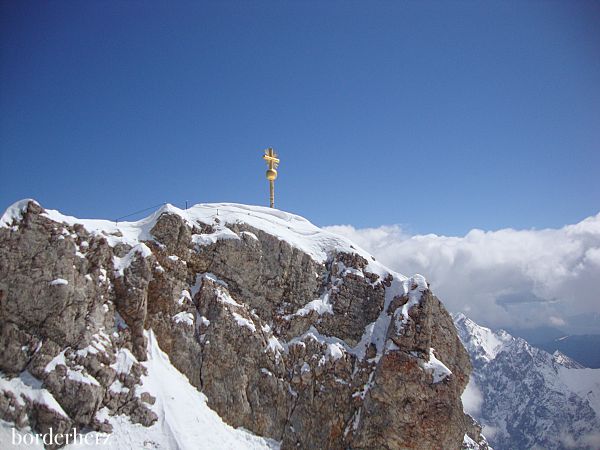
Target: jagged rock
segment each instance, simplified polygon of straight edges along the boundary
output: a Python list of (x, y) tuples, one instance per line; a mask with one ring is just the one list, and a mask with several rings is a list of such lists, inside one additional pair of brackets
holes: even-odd
[(77, 425), (84, 426), (91, 422), (96, 412), (99, 408), (104, 395), (104, 390), (99, 383), (95, 384), (89, 383), (85, 377), (80, 380), (73, 380), (69, 378), (66, 366), (59, 365), (55, 370), (45, 377), (44, 382), (44, 386), (57, 398), (61, 398), (61, 405), (66, 412), (75, 420)]
[[(69, 225), (51, 220), (35, 202), (29, 202), (23, 212), (23, 217), (14, 230), (0, 229), (0, 369), (8, 376), (31, 380), (35, 389), (42, 389), (55, 398), (60, 406), (44, 403), (24, 395), (16, 399), (19, 413), (16, 419), (9, 410), (0, 407), (0, 416), (21, 426), (29, 426), (42, 434), (52, 427), (55, 433), (65, 433), (74, 426), (108, 430), (106, 424), (96, 421), (94, 416), (107, 398), (110, 385), (116, 376), (110, 365), (115, 359), (115, 349), (107, 335), (101, 348), (88, 357), (76, 355), (91, 344), (102, 330), (114, 328), (115, 299), (112, 251), (105, 238), (90, 234), (82, 225)], [(49, 363), (62, 353), (67, 353), (71, 356), (52, 370), (46, 370)], [(130, 285), (146, 273), (134, 264), (135, 271), (127, 274), (126, 278)], [(145, 406), (136, 409), (142, 417), (151, 413)], [(121, 305), (127, 305), (127, 296), (120, 296)], [(141, 314), (139, 324), (142, 331), (144, 318)], [(5, 396), (0, 398), (10, 398), (10, 391), (3, 391)], [(139, 421), (149, 425), (153, 420), (144, 419)], [(114, 404), (115, 411), (123, 405)], [(122, 312), (125, 316), (128, 310), (123, 308)], [(139, 382), (139, 374), (134, 382)]]
[[(208, 397), (208, 405), (230, 424), (280, 441), (282, 448), (446, 448), (461, 448), (466, 433), (473, 428), (463, 414), (460, 396), (468, 380), (471, 366), (447, 312), (420, 275), (407, 279), (388, 270), (346, 241), (317, 229), (303, 219), (280, 212), (233, 205), (233, 216), (221, 205), (222, 217), (203, 206), (184, 212), (168, 206), (137, 224), (94, 224), (47, 213), (34, 202), (19, 204), (3, 217), (0, 236), (0, 367), (7, 377), (23, 377), (26, 371), (57, 400), (66, 417), (51, 419), (64, 425), (111, 431), (105, 413), (129, 415), (131, 421), (149, 426), (158, 418), (151, 408), (155, 397), (141, 389), (147, 355), (145, 336), (150, 328), (172, 364)], [(16, 403), (9, 390), (0, 392), (0, 417), (22, 427), (25, 422), (37, 429), (33, 417), (49, 405), (22, 404), (18, 414), (6, 405)]]
[(482, 434), (482, 428), (480, 424), (468, 414), (465, 414), (465, 422), (467, 427), (462, 447), (461, 446), (462, 450), (493, 450), (489, 445), (486, 438)]
[[(393, 321), (388, 332), (388, 350), (382, 357), (374, 373), (373, 384), (366, 397), (363, 408), (358, 412), (361, 416), (358, 441), (355, 445), (359, 448), (454, 448), (465, 434), (460, 396), (468, 380), (470, 365), (467, 354), (461, 346), (456, 346), (456, 334), (442, 327), (433, 327), (433, 321), (452, 321), (439, 302), (427, 288), (422, 292), (420, 301), (409, 309), (410, 320), (405, 322)], [(444, 363), (451, 373), (437, 381), (435, 370), (426, 369), (430, 357), (429, 352), (433, 347), (437, 355), (444, 355)], [(412, 292), (390, 303), (392, 316), (409, 302), (418, 286), (411, 286)], [(439, 423), (446, 423), (444, 435), (439, 435)], [(454, 349), (451, 359), (443, 350), (448, 348)], [(435, 308), (437, 315), (432, 313)]]
[(143, 332), (147, 313), (148, 286), (152, 278), (152, 272), (151, 268), (154, 262), (152, 255), (145, 245), (141, 243), (142, 249), (135, 247), (122, 259), (128, 259), (128, 267), (124, 268), (122, 273), (113, 280), (115, 293), (115, 303), (118, 311), (130, 329), (133, 351), (137, 359), (143, 362), (146, 358), (146, 343)]

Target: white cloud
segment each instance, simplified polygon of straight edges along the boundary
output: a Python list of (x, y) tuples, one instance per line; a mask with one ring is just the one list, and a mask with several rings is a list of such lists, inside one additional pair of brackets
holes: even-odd
[(482, 434), (488, 439), (493, 439), (496, 434), (501, 431), (499, 428), (488, 424), (482, 424)]
[(463, 405), (464, 411), (471, 415), (473, 417), (478, 417), (480, 412), (483, 401), (483, 397), (481, 392), (474, 379), (474, 377), (470, 377), (469, 382), (466, 387), (461, 397)]
[(552, 316), (550, 316), (549, 319), (550, 324), (560, 327), (566, 325), (566, 321), (560, 317)]
[(559, 229), (525, 230), (504, 229), (496, 231), (472, 230), (463, 237), (438, 236), (433, 234), (409, 236), (397, 225), (358, 229), (348, 225), (327, 227), (330, 231), (347, 236), (388, 266), (404, 274), (421, 273), (427, 277), (436, 293), (452, 312), (465, 311), (475, 320), (493, 327), (551, 325), (568, 324), (569, 317), (583, 313), (600, 312), (600, 213), (574, 225), (569, 225)]

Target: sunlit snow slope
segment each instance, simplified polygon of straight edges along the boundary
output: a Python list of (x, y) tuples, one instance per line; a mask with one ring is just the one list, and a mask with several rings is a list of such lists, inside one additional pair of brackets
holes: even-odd
[[(122, 416), (106, 416), (113, 427), (113, 432), (109, 435), (100, 433), (101, 446), (95, 445), (95, 432), (88, 433), (87, 441), (94, 444), (68, 445), (64, 448), (68, 450), (84, 448), (100, 448), (108, 450), (138, 449), (193, 450), (225, 449), (238, 450), (279, 449), (279, 444), (272, 440), (256, 436), (244, 430), (236, 429), (224, 423), (218, 415), (206, 405), (206, 397), (188, 382), (187, 378), (171, 365), (168, 356), (160, 349), (152, 331), (148, 335), (148, 361), (142, 364), (148, 369), (148, 375), (143, 378), (143, 385), (139, 388), (157, 398), (152, 408), (159, 418), (155, 424), (149, 427), (131, 423)], [(2, 448), (35, 449), (43, 450), (43, 445), (12, 445), (13, 441), (20, 442), (18, 437), (13, 438), (12, 426), (2, 421), (0, 425), (0, 440)]]

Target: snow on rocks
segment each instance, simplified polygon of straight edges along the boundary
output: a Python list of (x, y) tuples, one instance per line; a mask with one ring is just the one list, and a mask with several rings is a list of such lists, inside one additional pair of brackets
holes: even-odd
[(11, 228), (11, 224), (22, 221), (23, 215), (27, 210), (29, 203), (32, 202), (36, 205), (41, 206), (35, 200), (31, 199), (24, 199), (15, 203), (8, 208), (4, 213), (0, 219), (0, 227), (5, 228)]
[(18, 404), (24, 407), (24, 397), (33, 403), (43, 404), (63, 417), (69, 417), (50, 392), (42, 387), (42, 382), (34, 377), (26, 371), (21, 373), (19, 377), (15, 377), (11, 379), (7, 378), (0, 372), (0, 391), (8, 392), (12, 394)]
[(122, 383), (119, 379), (115, 379), (115, 381), (110, 385), (109, 390), (114, 393), (120, 394), (121, 393), (127, 393), (131, 390), (130, 389), (122, 384)]
[(219, 279), (213, 274), (209, 272), (204, 272), (206, 273), (201, 273), (196, 275), (196, 279), (194, 284), (191, 288), (191, 298), (194, 298), (201, 288), (204, 280), (208, 280), (224, 288), (227, 288), (227, 283), (224, 281)]
[[(148, 369), (148, 375), (143, 377), (143, 388), (157, 399), (151, 408), (160, 419), (150, 428), (138, 427), (132, 424), (123, 423), (124, 428), (129, 429), (129, 436), (141, 444), (148, 440), (155, 442), (159, 448), (177, 448), (181, 450), (210, 449), (216, 448), (231, 449), (279, 449), (279, 443), (270, 439), (266, 439), (252, 434), (246, 430), (236, 429), (224, 423), (220, 417), (207, 406), (207, 397), (191, 385), (186, 377), (171, 365), (169, 358), (160, 348), (153, 332), (147, 333), (148, 343), (148, 361), (142, 364)], [(112, 417), (111, 423), (117, 432), (120, 427)], [(123, 436), (123, 434), (116, 432), (114, 436)], [(163, 380), (170, 380), (166, 384)]]
[(66, 366), (67, 364), (66, 360), (65, 355), (66, 350), (64, 350), (56, 356), (47, 364), (45, 368), (45, 372), (50, 372), (56, 369), (57, 366), (60, 365)]
[(58, 278), (53, 280), (48, 283), (52, 286), (58, 286), (67, 285), (69, 284), (68, 280), (62, 278)]
[(213, 244), (219, 240), (232, 239), (237, 240), (241, 239), (237, 234), (225, 226), (219, 225), (214, 227), (215, 231), (209, 234), (196, 234), (192, 235), (192, 242), (196, 244), (197, 248), (203, 246)]
[(346, 352), (346, 349), (338, 342), (327, 343), (326, 357), (327, 356), (332, 360), (336, 360), (344, 357), (344, 353)]
[(236, 322), (239, 326), (248, 328), (252, 333), (256, 332), (256, 327), (255, 325), (251, 320), (246, 318), (235, 312), (232, 312), (234, 318)]
[(130, 372), (134, 364), (138, 363), (138, 362), (134, 355), (126, 348), (120, 348), (116, 354), (116, 361), (110, 366), (119, 374), (126, 374)]
[(244, 307), (239, 303), (234, 300), (226, 290), (222, 289), (218, 289), (217, 292), (217, 297), (220, 302), (226, 304), (240, 308)]
[(352, 351), (360, 359), (364, 358), (367, 349), (371, 344), (375, 345), (377, 353), (375, 358), (379, 359), (386, 349), (384, 347), (386, 342), (388, 329), (392, 318), (388, 312), (390, 305), (394, 299), (408, 295), (408, 301), (402, 306), (396, 309), (393, 314), (397, 332), (400, 332), (409, 319), (409, 314), (410, 309), (419, 303), (422, 297), (424, 291), (428, 288), (426, 279), (421, 275), (418, 274), (410, 278), (400, 277), (394, 277), (391, 283), (391, 286), (386, 289), (384, 307), (376, 321), (368, 325), (365, 330), (361, 340)]
[(94, 377), (88, 373), (84, 373), (82, 368), (77, 369), (73, 369), (67, 368), (67, 377), (71, 380), (76, 382), (81, 383), (92, 385), (100, 387), (100, 383)]
[[(125, 415), (110, 415), (110, 411), (105, 407), (98, 410), (95, 415), (96, 422), (109, 422), (113, 432), (109, 434), (92, 431), (85, 434), (86, 438), (82, 443), (65, 445), (64, 450), (102, 448), (108, 450), (120, 450), (126, 448), (148, 448), (190, 450), (211, 450), (216, 448), (232, 450), (277, 450), (281, 447), (279, 442), (255, 435), (241, 428), (237, 429), (225, 423), (207, 404), (206, 396), (191, 385), (186, 377), (171, 365), (169, 358), (159, 347), (153, 332), (147, 332), (149, 360), (143, 364), (147, 370), (147, 374), (142, 378), (144, 390), (149, 392), (155, 399), (152, 409), (159, 418), (153, 425), (146, 427), (138, 423), (134, 423)], [(40, 388), (41, 382), (36, 380), (37, 386), (27, 381), (25, 372), (22, 376), (9, 380), (0, 374), (0, 391), (11, 391), (20, 404), (26, 398), (33, 402), (44, 404), (64, 417), (68, 417), (56, 400), (46, 389)], [(11, 442), (12, 425), (0, 420), (0, 442)], [(117, 380), (110, 387), (110, 392), (126, 394), (130, 390)], [(44, 446), (22, 446), (28, 449), (42, 450)], [(29, 434), (30, 430), (21, 430), (18, 434)], [(102, 445), (97, 445), (96, 436)]]
[(333, 314), (333, 307), (329, 300), (330, 293), (326, 291), (320, 298), (313, 300), (292, 314), (284, 316), (284, 319), (289, 320), (294, 317), (301, 316), (305, 316), (314, 310), (318, 315), (327, 314)]
[[(230, 203), (215, 203), (213, 204), (197, 204), (185, 210), (166, 204), (146, 218), (133, 222), (115, 222), (107, 220), (83, 219), (65, 215), (55, 210), (46, 209), (42, 215), (53, 221), (70, 225), (80, 224), (92, 235), (104, 237), (110, 245), (124, 244), (133, 247), (145, 241), (153, 241), (151, 231), (162, 214), (173, 214), (179, 216), (192, 230), (196, 225), (207, 224), (213, 228), (213, 232), (205, 234), (192, 234), (192, 240), (198, 246), (210, 245), (221, 239), (241, 239), (227, 225), (245, 223), (256, 229), (272, 235), (306, 253), (319, 263), (324, 263), (331, 254), (339, 252), (356, 253), (368, 260), (367, 270), (384, 278), (390, 270), (374, 260), (370, 254), (358, 247), (346, 238), (318, 228), (303, 217), (271, 208)], [(7, 228), (11, 224), (22, 220), (22, 216), (31, 200), (26, 199), (15, 203), (8, 208), (0, 220), (0, 226)], [(256, 234), (245, 231), (241, 233), (251, 239), (257, 238)]]
[(479, 444), (475, 442), (472, 438), (465, 434), (463, 440), (462, 449), (467, 450), (480, 450), (480, 448)]
[(464, 330), (463, 336), (469, 336), (468, 341), (466, 338), (463, 342), (469, 353), (473, 355), (475, 360), (480, 360), (485, 364), (495, 359), (498, 354), (514, 341), (514, 338), (502, 330), (495, 332), (488, 328), (478, 325), (462, 313), (459, 313), (453, 317), (457, 327)]
[(427, 371), (431, 371), (433, 378), (433, 384), (438, 383), (442, 381), (452, 374), (449, 368), (441, 362), (434, 354), (434, 349), (430, 347), (429, 352), (429, 360), (423, 364), (423, 368)]
[(108, 348), (112, 346), (110, 338), (104, 331), (104, 329), (102, 329), (92, 336), (92, 342), (86, 347), (82, 349), (76, 351), (76, 355), (80, 357), (84, 358), (91, 354), (91, 355), (95, 355), (99, 353), (106, 353)]
[(190, 303), (192, 303), (192, 298), (189, 291), (185, 289), (181, 291), (181, 294), (177, 302), (179, 305), (183, 305), (186, 301)]
[(258, 237), (253, 233), (248, 231), (242, 231), (240, 234), (241, 236), (245, 236), (255, 241), (259, 241)]
[(267, 342), (267, 346), (265, 351), (269, 351), (278, 356), (282, 353), (285, 352), (285, 348), (281, 343), (278, 338), (274, 336), (270, 336)]
[(423, 293), (428, 287), (426, 279), (421, 274), (417, 274), (412, 277), (403, 281), (403, 287), (404, 293), (408, 295), (409, 300), (402, 307), (397, 309), (394, 315), (396, 322), (396, 327), (398, 331), (402, 329), (409, 319), (409, 312), (412, 307), (419, 303)]
[[(554, 355), (532, 346), (521, 338), (512, 336), (504, 330), (494, 330), (478, 325), (463, 314), (456, 314), (454, 320), (459, 337), (470, 354), (474, 367), (469, 384), (462, 397), (467, 411), (483, 425), (483, 431), (495, 448), (552, 448), (567, 435), (574, 438), (568, 445), (573, 448), (587, 448), (585, 435), (595, 435), (600, 427), (600, 369), (583, 368), (578, 364), (563, 355)], [(521, 427), (528, 430), (525, 436), (519, 428), (508, 426), (517, 413), (521, 416)], [(550, 415), (540, 416), (538, 411), (551, 411)]]
[(100, 383), (91, 375), (84, 371), (83, 367), (75, 365), (73, 369), (68, 362), (65, 354), (67, 350), (65, 349), (51, 360), (45, 367), (44, 371), (48, 373), (52, 372), (57, 369), (58, 366), (64, 366), (66, 370), (66, 374), (69, 379), (76, 382), (97, 386), (99, 387)]
[(206, 327), (208, 327), (210, 324), (210, 320), (203, 316), (199, 316), (199, 323)]
[(288, 343), (284, 344), (284, 348), (294, 345), (305, 345), (306, 340), (313, 340), (325, 347), (325, 356), (331, 360), (334, 361), (343, 357), (345, 353), (353, 353), (354, 350), (348, 346), (346, 342), (336, 337), (321, 334), (314, 326), (311, 326), (308, 331), (301, 335), (290, 340)]
[(135, 259), (136, 255), (140, 255), (142, 258), (146, 258), (152, 255), (152, 251), (143, 243), (139, 243), (134, 246), (124, 257), (120, 258), (116, 256), (113, 256), (113, 263), (115, 270), (115, 275), (121, 278), (124, 274), (124, 270), (128, 268)]
[(191, 312), (182, 312), (178, 313), (172, 317), (172, 320), (176, 323), (182, 323), (189, 326), (194, 326), (194, 316)]

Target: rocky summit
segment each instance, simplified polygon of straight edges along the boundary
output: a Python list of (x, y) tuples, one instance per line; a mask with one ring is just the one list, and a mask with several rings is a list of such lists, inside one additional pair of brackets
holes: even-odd
[[(137, 222), (82, 220), (42, 208), (36, 201), (24, 200), (10, 207), (0, 221), (0, 409), (4, 440), (11, 426), (23, 433), (68, 433), (74, 429), (91, 435), (111, 437), (112, 448), (214, 448), (216, 438), (223, 448), (384, 449), (435, 449), (488, 448), (477, 424), (462, 410), (461, 395), (469, 380), (471, 364), (448, 313), (420, 274), (407, 278), (388, 269), (346, 239), (321, 230), (300, 217), (273, 209), (232, 204), (197, 205), (184, 211), (167, 204), (151, 216)], [(62, 442), (46, 445), (51, 448), (64, 446)]]

